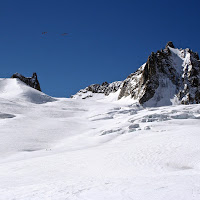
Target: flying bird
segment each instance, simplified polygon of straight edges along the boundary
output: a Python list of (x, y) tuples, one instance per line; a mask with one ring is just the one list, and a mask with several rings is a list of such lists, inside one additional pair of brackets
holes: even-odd
[(60, 35), (64, 36), (68, 35), (68, 33), (63, 33)]
[[(48, 32), (42, 32), (41, 38), (44, 39), (46, 39), (47, 36), (46, 36)], [(64, 36), (62, 37), (67, 36), (71, 34), (65, 32), (63, 33), (59, 33), (59, 35)]]

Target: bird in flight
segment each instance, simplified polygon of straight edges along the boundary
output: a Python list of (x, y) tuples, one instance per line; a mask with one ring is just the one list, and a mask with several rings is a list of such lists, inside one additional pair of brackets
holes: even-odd
[[(47, 33), (49, 32), (42, 32), (41, 39), (46, 39), (48, 34)], [(70, 34), (65, 32), (63, 33), (58, 34), (62, 36), (62, 37), (69, 36), (70, 38)]]
[(60, 35), (64, 36), (68, 35), (68, 33), (63, 33)]

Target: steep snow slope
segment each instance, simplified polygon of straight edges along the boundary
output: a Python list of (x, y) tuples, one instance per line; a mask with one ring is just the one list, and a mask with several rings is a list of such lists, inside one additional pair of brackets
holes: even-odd
[(24, 83), (18, 79), (2, 79), (1, 77), (0, 82), (0, 98), (4, 98), (9, 100), (10, 101), (14, 100), (18, 101), (26, 101), (39, 104), (42, 103), (48, 102), (55, 101), (55, 98), (53, 98), (28, 86)]
[[(128, 200), (132, 199), (137, 200), (170, 200), (174, 199), (189, 200), (200, 200), (200, 195), (200, 130), (200, 105), (185, 105), (148, 108), (144, 108), (137, 104), (130, 104), (122, 99), (118, 101), (114, 94), (102, 100), (57, 99), (49, 97), (27, 86), (20, 81), (9, 79), (1, 79), (0, 86), (0, 103), (1, 107), (0, 120), (0, 199), (5, 200), (39, 200), (43, 199), (64, 200), (68, 199), (73, 200)], [(51, 99), (49, 101), (41, 101), (42, 97)]]

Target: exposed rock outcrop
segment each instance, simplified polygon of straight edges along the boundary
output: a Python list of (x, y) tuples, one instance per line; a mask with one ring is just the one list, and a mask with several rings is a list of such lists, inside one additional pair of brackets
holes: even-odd
[(172, 104), (172, 101), (178, 101), (183, 104), (200, 103), (200, 63), (198, 54), (193, 52), (189, 49), (184, 50), (175, 48), (172, 42), (168, 42), (165, 48), (160, 51), (155, 52), (157, 53), (152, 52), (148, 59), (146, 63), (139, 68), (136, 72), (128, 76), (126, 80), (124, 81), (119, 95), (120, 100), (123, 96), (127, 96), (131, 95), (132, 98), (138, 100), (140, 104), (143, 104), (149, 106), (157, 106), (168, 105)]
[(174, 48), (175, 48), (175, 47), (172, 41), (170, 41), (166, 44), (165, 49), (167, 49), (169, 47)]
[(84, 99), (91, 97), (93, 97), (93, 94), (103, 94), (107, 96), (111, 93), (113, 93), (119, 90), (120, 87), (122, 83), (121, 81), (117, 81), (112, 83), (104, 82), (100, 85), (101, 84), (93, 84), (89, 86), (84, 89), (81, 90), (76, 94), (70, 97), (73, 98), (78, 98), (76, 97)]
[(96, 84), (89, 86), (83, 90), (80, 90), (77, 94), (80, 96), (84, 93), (89, 95), (84, 95), (84, 98), (92, 97), (94, 93), (102, 93), (108, 95), (113, 92), (120, 91), (116, 94), (119, 94), (118, 99), (129, 96), (133, 99), (138, 101), (141, 104), (145, 106), (162, 106), (169, 105), (177, 103), (183, 104), (187, 104), (200, 103), (200, 62), (198, 53), (196, 53), (189, 49), (176, 49), (174, 45), (171, 41), (166, 44), (165, 48), (158, 51), (156, 53), (152, 52), (148, 58), (147, 62), (142, 65), (136, 72), (131, 74), (122, 82), (114, 82), (109, 84), (106, 82), (101, 85)]
[(11, 78), (17, 78), (21, 80), (21, 81), (25, 83), (29, 86), (37, 90), (41, 91), (40, 85), (38, 80), (37, 78), (37, 74), (35, 73), (33, 73), (32, 77), (25, 77), (22, 75), (18, 73), (14, 73), (16, 74), (13, 74)]

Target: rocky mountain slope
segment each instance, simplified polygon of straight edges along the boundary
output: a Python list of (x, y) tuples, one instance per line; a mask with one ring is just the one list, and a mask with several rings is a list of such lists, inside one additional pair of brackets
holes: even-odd
[(103, 95), (107, 96), (111, 93), (114, 93), (119, 90), (122, 84), (122, 81), (115, 81), (117, 82), (107, 83), (109, 82), (104, 82), (101, 84), (93, 84), (89, 86), (84, 89), (80, 90), (76, 95), (71, 96), (71, 98), (78, 99), (76, 98), (85, 99), (90, 98), (94, 96), (94, 94), (105, 94)]
[(41, 91), (40, 84), (38, 80), (37, 75), (36, 73), (33, 73), (32, 77), (25, 77), (22, 75), (18, 73), (14, 73), (16, 74), (13, 74), (11, 78), (17, 78), (21, 80), (21, 81), (25, 83), (29, 86), (37, 90)]
[[(110, 91), (105, 93), (105, 95), (118, 91), (118, 100), (129, 96), (133, 99), (138, 101), (141, 104), (145, 106), (161, 106), (175, 104), (187, 104), (200, 103), (200, 62), (198, 53), (193, 52), (191, 49), (176, 49), (172, 42), (168, 42), (165, 48), (158, 51), (156, 53), (152, 52), (148, 58), (147, 62), (140, 67), (136, 72), (131, 74), (122, 82), (118, 82), (118, 86), (113, 90), (109, 90), (110, 85), (115, 84), (116, 82), (109, 84), (104, 85), (104, 91)], [(89, 91), (92, 93), (102, 93), (102, 90), (88, 90), (95, 85), (92, 85), (83, 90), (80, 91), (72, 97), (75, 98), (80, 97), (83, 92), (85, 93)], [(88, 97), (92, 97), (91, 93)]]

